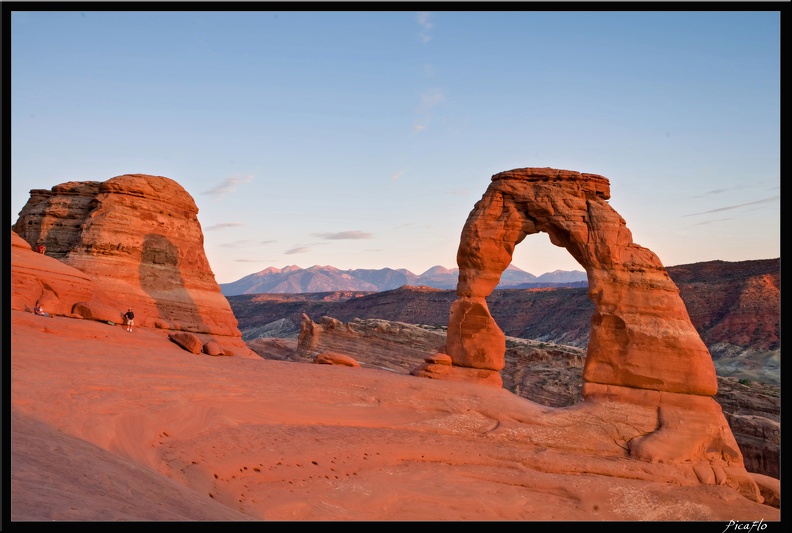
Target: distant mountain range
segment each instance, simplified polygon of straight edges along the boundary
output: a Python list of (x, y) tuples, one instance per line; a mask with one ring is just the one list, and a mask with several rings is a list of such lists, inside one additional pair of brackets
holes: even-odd
[[(458, 281), (458, 268), (450, 269), (437, 265), (418, 275), (407, 270), (390, 268), (343, 270), (330, 266), (315, 266), (305, 269), (293, 265), (280, 269), (271, 267), (227, 284), (219, 284), (222, 292), (226, 296), (249, 294), (304, 293), (343, 291), (363, 291), (376, 292), (392, 290), (405, 285), (418, 286), (426, 286), (441, 289), (455, 289)], [(497, 289), (515, 289), (549, 287), (587, 287), (587, 277), (584, 271), (564, 271), (558, 270), (537, 276), (510, 265), (503, 273)]]

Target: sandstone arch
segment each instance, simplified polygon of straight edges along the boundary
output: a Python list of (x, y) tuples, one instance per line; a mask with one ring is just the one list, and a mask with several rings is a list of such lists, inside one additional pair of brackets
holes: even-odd
[(488, 188), (471, 212), (462, 230), (457, 259), (459, 268), (458, 297), (450, 309), (446, 352), (452, 358), (453, 379), (480, 380), (500, 385), (499, 372), (504, 366), (505, 337), (491, 316), (485, 299), (496, 286), (502, 273), (510, 263), (514, 249), (526, 236), (540, 232), (547, 233), (552, 243), (565, 248), (587, 271), (590, 297), (595, 305), (584, 375), (584, 394), (610, 386), (709, 396), (717, 392), (716, 375), (709, 351), (692, 325), (678, 290), (653, 252), (632, 242), (632, 236), (623, 219), (607, 202), (610, 197), (609, 181), (602, 176), (549, 168), (521, 168), (495, 174)]
[(762, 501), (756, 484), (745, 470), (743, 458), (720, 407), (712, 396), (718, 391), (715, 370), (708, 350), (692, 325), (677, 288), (654, 253), (632, 242), (632, 236), (621, 216), (609, 206), (609, 181), (602, 176), (548, 168), (522, 168), (496, 174), (480, 201), (476, 203), (463, 228), (457, 258), (459, 268), (458, 299), (451, 305), (445, 351), (411, 372), (419, 376), (502, 385), (499, 371), (504, 367), (505, 337), (489, 312), (486, 300), (510, 262), (515, 246), (531, 233), (546, 232), (552, 243), (565, 248), (587, 270), (590, 297), (595, 305), (583, 378), (582, 403), (561, 412), (546, 412), (534, 419), (534, 438), (547, 428), (575, 426), (580, 432), (606, 433), (627, 455), (647, 462), (689, 463), (697, 480), (705, 484), (728, 484), (755, 501)]

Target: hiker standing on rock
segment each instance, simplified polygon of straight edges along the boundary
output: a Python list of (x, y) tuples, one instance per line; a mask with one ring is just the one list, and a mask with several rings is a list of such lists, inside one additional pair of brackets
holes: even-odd
[(134, 324), (134, 314), (132, 308), (130, 307), (127, 312), (123, 315), (124, 317), (124, 324), (126, 327), (126, 331), (132, 332), (132, 328)]

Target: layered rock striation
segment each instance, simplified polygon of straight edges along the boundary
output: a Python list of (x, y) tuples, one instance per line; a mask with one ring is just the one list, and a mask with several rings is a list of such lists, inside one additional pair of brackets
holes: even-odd
[[(452, 361), (447, 355), (438, 354), (446, 345), (446, 328), (379, 319), (354, 319), (346, 322), (324, 315), (316, 323), (304, 313), (297, 345), (292, 349), (287, 359), (282, 356), (281, 346), (262, 343), (250, 345), (263, 357), (269, 359), (307, 361), (325, 352), (334, 352), (346, 354), (366, 367), (382, 369), (394, 372), (409, 372), (425, 361), (431, 363), (431, 371), (441, 374), (452, 371)], [(580, 401), (581, 375), (586, 352), (579, 348), (518, 338), (506, 337), (505, 367), (501, 372), (504, 388), (540, 404), (553, 407), (570, 406)]]
[[(198, 209), (192, 197), (177, 182), (165, 177), (137, 174), (117, 176), (104, 182), (67, 182), (47, 190), (35, 189), (11, 229), (31, 246), (46, 245), (46, 256), (82, 273), (99, 284), (101, 290), (77, 302), (65, 301), (72, 308), (64, 311), (102, 320), (121, 321), (123, 313), (130, 307), (134, 309), (136, 325), (220, 338), (229, 351), (250, 351), (242, 340), (235, 316), (216, 282), (204, 252), (202, 230), (197, 217)], [(43, 289), (41, 293), (52, 299), (57, 292)]]
[(439, 329), (432, 330), (401, 322), (378, 319), (356, 319), (346, 322), (327, 316), (321, 316), (316, 323), (307, 314), (303, 314), (297, 346), (290, 359), (298, 361), (312, 359), (324, 352), (334, 352), (348, 355), (366, 366), (394, 371), (408, 372), (428, 356), (441, 350), (445, 344), (445, 332)]

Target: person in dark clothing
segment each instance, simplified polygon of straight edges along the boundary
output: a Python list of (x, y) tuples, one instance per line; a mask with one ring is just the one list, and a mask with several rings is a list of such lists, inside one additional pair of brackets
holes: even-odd
[(134, 324), (134, 314), (131, 306), (124, 315), (124, 324), (128, 332), (133, 332), (132, 328)]

